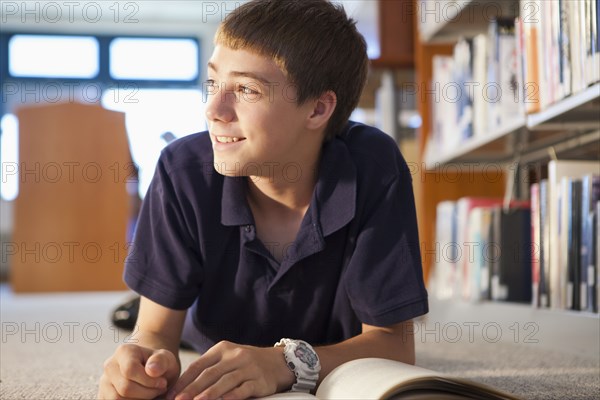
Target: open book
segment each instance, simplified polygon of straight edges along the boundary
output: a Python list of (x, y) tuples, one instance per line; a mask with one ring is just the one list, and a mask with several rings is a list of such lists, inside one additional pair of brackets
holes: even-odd
[(263, 398), (270, 400), (329, 400), (338, 399), (342, 400), (363, 399), (384, 400), (407, 399), (449, 399), (516, 400), (516, 397), (479, 383), (453, 377), (416, 366), (379, 358), (364, 358), (345, 363), (335, 369), (322, 381), (315, 395), (289, 392), (277, 394)]

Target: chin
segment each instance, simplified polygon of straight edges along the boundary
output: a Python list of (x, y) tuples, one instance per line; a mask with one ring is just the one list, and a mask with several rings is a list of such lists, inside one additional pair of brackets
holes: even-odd
[(235, 161), (219, 159), (214, 159), (214, 169), (220, 174), (225, 176), (234, 177), (242, 176), (242, 169), (239, 162)]
[(242, 160), (238, 158), (234, 159), (229, 159), (222, 157), (215, 157), (214, 162), (214, 169), (220, 174), (224, 176), (234, 177), (249, 176), (261, 176), (266, 173), (270, 176), (273, 172), (273, 163), (269, 162), (262, 164), (257, 161)]

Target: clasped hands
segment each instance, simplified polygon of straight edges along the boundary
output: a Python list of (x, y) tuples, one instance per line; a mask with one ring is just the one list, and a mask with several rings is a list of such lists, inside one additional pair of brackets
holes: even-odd
[(120, 345), (115, 354), (104, 363), (104, 373), (101, 378), (98, 399), (114, 399), (137, 398), (150, 399), (166, 394), (167, 400), (176, 400), (243, 399), (251, 397), (261, 397), (289, 389), (296, 379), (286, 365), (282, 348), (263, 348), (240, 345), (225, 341), (214, 346), (192, 363), (180, 377), (180, 366), (174, 354), (166, 350), (155, 350), (132, 344)]

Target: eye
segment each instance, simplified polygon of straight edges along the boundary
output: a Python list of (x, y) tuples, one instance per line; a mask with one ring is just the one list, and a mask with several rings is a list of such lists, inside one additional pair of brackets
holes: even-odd
[(207, 79), (205, 82), (205, 86), (208, 87), (215, 87), (216, 84), (214, 80), (212, 79)]
[(259, 92), (253, 89), (248, 86), (240, 85), (238, 89), (242, 94), (249, 95), (258, 95), (259, 93)]

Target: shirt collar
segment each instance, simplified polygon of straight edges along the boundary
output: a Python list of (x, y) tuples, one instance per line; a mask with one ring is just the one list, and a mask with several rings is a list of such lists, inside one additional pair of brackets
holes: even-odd
[[(337, 137), (323, 146), (317, 181), (309, 209), (313, 221), (318, 221), (320, 225), (319, 230), (324, 237), (343, 227), (353, 219), (356, 211), (356, 199), (357, 171), (345, 142), (342, 138)], [(251, 211), (246, 199), (247, 182), (245, 177), (233, 177), (225, 176), (223, 185), (222, 198), (221, 221), (223, 225), (230, 226), (253, 225), (254, 221)]]
[(319, 174), (313, 198), (314, 203), (316, 198), (316, 207), (323, 236), (327, 236), (343, 227), (354, 218), (356, 209), (356, 200), (357, 172), (349, 151), (343, 139), (337, 137), (324, 145), (319, 170)]
[(246, 177), (233, 177), (225, 176), (222, 190), (221, 213), (221, 223), (226, 226), (254, 225), (253, 216), (247, 201), (246, 196), (247, 184)]

